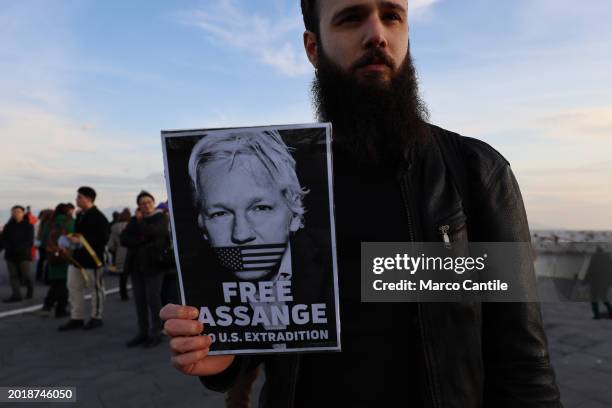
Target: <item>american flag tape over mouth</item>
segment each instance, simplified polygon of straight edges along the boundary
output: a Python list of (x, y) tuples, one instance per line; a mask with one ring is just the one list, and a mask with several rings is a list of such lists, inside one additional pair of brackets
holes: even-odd
[(269, 244), (267, 245), (250, 245), (230, 247), (218, 247), (214, 248), (216, 254), (219, 261), (222, 266), (236, 273), (252, 275), (256, 275), (268, 272), (279, 264), (282, 258), (288, 244)]

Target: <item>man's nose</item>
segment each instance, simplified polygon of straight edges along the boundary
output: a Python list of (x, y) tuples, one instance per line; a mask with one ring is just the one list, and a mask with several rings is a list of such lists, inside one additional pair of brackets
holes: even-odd
[(250, 242), (256, 239), (255, 234), (249, 222), (245, 216), (240, 215), (236, 214), (234, 219), (234, 223), (232, 233), (232, 243), (240, 245)]
[(367, 49), (368, 48), (374, 47), (387, 48), (388, 42), (386, 38), (385, 27), (379, 15), (373, 14), (366, 20), (363, 26), (363, 37), (362, 46)]

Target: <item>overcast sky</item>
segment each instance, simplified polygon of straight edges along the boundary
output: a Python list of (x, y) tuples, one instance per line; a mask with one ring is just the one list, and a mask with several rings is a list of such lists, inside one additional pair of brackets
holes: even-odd
[[(159, 130), (221, 126), (299, 123), (313, 121), (308, 88), (313, 75), (301, 46), (302, 23), (298, 0), (115, 1), (73, 0), (51, 1), (2, 1), (0, 8), (0, 218), (6, 220), (6, 210), (16, 203), (31, 204), (35, 210), (73, 199), (78, 185), (89, 184), (98, 190), (100, 208), (133, 206), (136, 193), (147, 188), (159, 199), (166, 199)], [(531, 226), (583, 229), (612, 229), (612, 25), (612, 2), (608, 0), (536, 0), (490, 1), (410, 0), (410, 37), (423, 95), (430, 109), (432, 123), (487, 141), (509, 158), (521, 185)]]

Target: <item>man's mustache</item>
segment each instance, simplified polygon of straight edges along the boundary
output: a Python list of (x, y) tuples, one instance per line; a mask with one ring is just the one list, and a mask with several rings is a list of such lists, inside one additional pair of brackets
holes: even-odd
[(373, 64), (382, 64), (387, 65), (390, 69), (395, 69), (395, 64), (393, 60), (383, 51), (379, 48), (371, 48), (361, 57), (355, 62), (351, 65), (350, 70), (354, 72), (356, 70), (363, 67)]

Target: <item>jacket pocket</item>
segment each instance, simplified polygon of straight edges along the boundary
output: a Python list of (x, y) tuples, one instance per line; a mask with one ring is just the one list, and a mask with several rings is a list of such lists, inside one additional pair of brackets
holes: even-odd
[(451, 215), (440, 219), (436, 224), (437, 228), (437, 233), (447, 249), (452, 249), (454, 243), (459, 242), (467, 242), (468, 238), (467, 233), (467, 217), (461, 208)]

